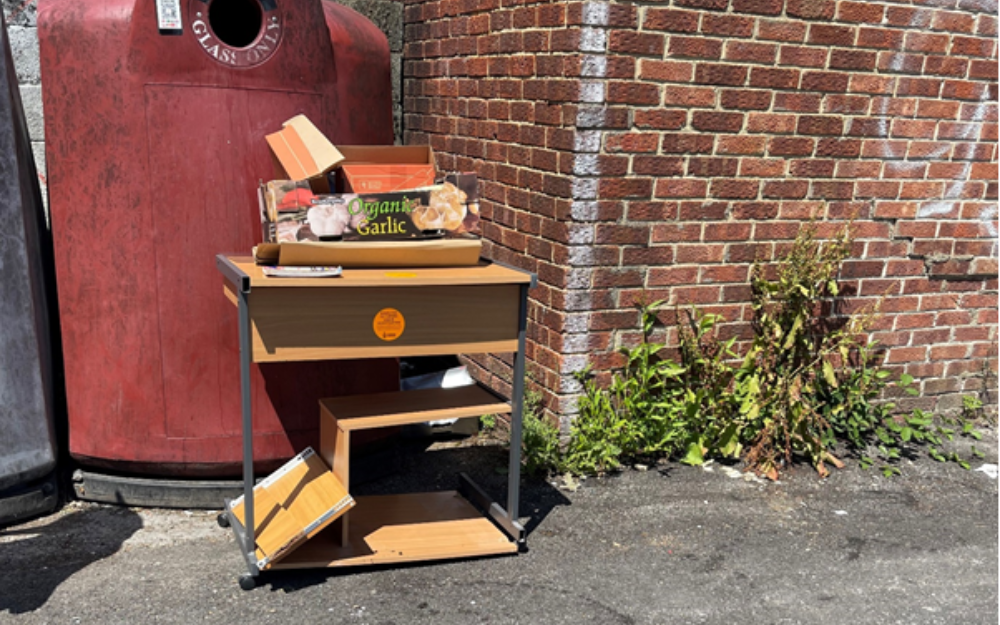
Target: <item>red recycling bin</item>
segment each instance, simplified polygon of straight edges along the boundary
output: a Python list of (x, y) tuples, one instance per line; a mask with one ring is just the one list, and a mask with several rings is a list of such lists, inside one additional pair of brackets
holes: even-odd
[[(43, 0), (38, 17), (46, 124), (46, 153), (68, 405), (70, 454), (84, 466), (151, 475), (218, 477), (240, 474), (241, 458), (237, 311), (225, 297), (214, 259), (219, 252), (249, 251), (262, 235), (255, 189), (259, 180), (274, 178), (274, 165), (264, 137), (296, 114), (305, 114), (337, 144), (389, 144), (393, 140), (389, 51), (386, 38), (370, 21), (346, 7), (318, 0)], [(398, 389), (398, 367), (394, 360), (356, 362), (280, 363), (253, 368), (255, 455), (258, 471), (268, 470), (318, 440), (318, 398)]]

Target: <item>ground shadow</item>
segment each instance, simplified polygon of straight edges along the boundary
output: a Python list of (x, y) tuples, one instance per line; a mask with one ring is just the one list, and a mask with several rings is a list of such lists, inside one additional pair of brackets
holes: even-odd
[(72, 511), (65, 510), (52, 517), (17, 526), (0, 529), (0, 590), (0, 616), (6, 611), (15, 614), (30, 612), (44, 605), (59, 586), (78, 571), (117, 552), (125, 541), (143, 526), (138, 514), (126, 508), (101, 507)]

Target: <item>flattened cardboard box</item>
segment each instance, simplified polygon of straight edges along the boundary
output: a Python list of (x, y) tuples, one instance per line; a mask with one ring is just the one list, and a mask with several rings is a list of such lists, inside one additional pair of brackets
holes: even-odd
[(480, 262), (482, 243), (480, 238), (469, 235), (461, 235), (451, 238), (410, 241), (344, 241), (332, 243), (321, 242), (265, 243), (257, 246), (254, 251), (257, 264), (291, 266), (341, 266), (345, 268), (417, 268), (474, 266)]
[(336, 241), (421, 239), (432, 236), (478, 233), (480, 220), (476, 175), (472, 174), (452, 174), (440, 185), (404, 191), (373, 194), (314, 194), (305, 181), (272, 181), (262, 186), (261, 193), (261, 214), (264, 243), (284, 243), (308, 241)]
[[(260, 570), (268, 569), (353, 507), (355, 502), (341, 482), (311, 448), (307, 448), (253, 488), (256, 554)], [(229, 503), (233, 514), (245, 526), (244, 498), (242, 496)]]

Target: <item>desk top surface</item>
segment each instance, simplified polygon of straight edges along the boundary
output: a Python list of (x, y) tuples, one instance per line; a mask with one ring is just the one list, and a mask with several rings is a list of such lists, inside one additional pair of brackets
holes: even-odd
[(280, 278), (264, 276), (261, 266), (256, 265), (252, 257), (219, 255), (217, 259), (217, 266), (226, 278), (239, 288), (238, 280), (243, 280), (244, 287), (259, 288), (284, 287), (324, 287), (328, 288), (367, 287), (430, 286), (512, 284), (531, 284), (534, 276), (528, 272), (486, 262), (475, 266), (442, 268), (407, 268), (343, 269), (341, 277), (329, 278)]

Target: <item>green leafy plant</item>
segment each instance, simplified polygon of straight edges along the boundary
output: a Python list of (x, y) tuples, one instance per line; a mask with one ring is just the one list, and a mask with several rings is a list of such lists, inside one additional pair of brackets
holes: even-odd
[(480, 430), (486, 434), (491, 434), (497, 429), (497, 415), (494, 414), (482, 415), (479, 420)]
[[(829, 240), (817, 241), (815, 223), (804, 226), (786, 254), (773, 265), (754, 264), (751, 276), (752, 338), (740, 357), (736, 338), (719, 339), (722, 317), (693, 310), (677, 314), (679, 362), (661, 357), (667, 345), (651, 339), (662, 301), (638, 304), (642, 332), (639, 342), (621, 349), (626, 362), (605, 387), (599, 386), (589, 368), (576, 375), (582, 389), (567, 445), (560, 449), (555, 427), (542, 421), (525, 421), (525, 459), (529, 469), (597, 474), (613, 471), (628, 461), (674, 458), (695, 466), (714, 458), (742, 460), (747, 469), (773, 479), (797, 459), (807, 461), (823, 476), (830, 474), (828, 466), (844, 467), (841, 457), (854, 456), (863, 468), (877, 467), (886, 476), (900, 473), (900, 460), (923, 448), (932, 459), (970, 466), (952, 443), (958, 438), (980, 439), (975, 423), (982, 418), (982, 401), (968, 395), (959, 414), (939, 417), (919, 409), (899, 416), (895, 403), (881, 400), (892, 376), (881, 368), (882, 350), (867, 336), (880, 314), (881, 301), (854, 314), (831, 314), (841, 293), (836, 279), (852, 245), (850, 223)], [(895, 384), (909, 395), (919, 395), (911, 376), (903, 374)], [(983, 456), (972, 444), (971, 456)]]
[(559, 428), (544, 416), (542, 408), (542, 397), (539, 392), (531, 389), (525, 391), (522, 421), (522, 460), (526, 474), (532, 475), (546, 474), (560, 471), (562, 464), (559, 436)]
[(650, 340), (662, 301), (638, 304), (642, 330), (642, 337), (639, 344), (622, 348), (626, 361), (622, 371), (615, 372), (607, 389), (598, 388), (591, 376), (589, 368), (576, 375), (584, 390), (577, 403), (579, 412), (573, 423), (565, 461), (567, 470), (579, 473), (601, 473), (618, 468), (623, 461), (647, 457), (669, 455), (677, 448), (683, 437), (677, 427), (677, 419), (682, 405), (676, 400), (682, 393), (676, 382), (684, 368), (677, 363), (660, 358), (658, 354), (666, 345)]

